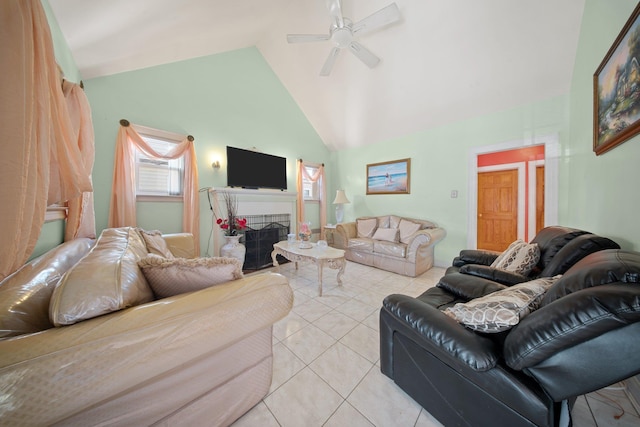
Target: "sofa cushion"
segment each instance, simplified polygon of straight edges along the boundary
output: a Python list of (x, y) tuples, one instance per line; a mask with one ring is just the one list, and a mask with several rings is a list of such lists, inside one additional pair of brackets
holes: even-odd
[(407, 245), (402, 243), (395, 243), (382, 240), (373, 240), (373, 252), (377, 254), (381, 254), (388, 255), (400, 258), (405, 258)]
[(148, 231), (138, 228), (138, 232), (140, 233), (144, 240), (147, 248), (148, 253), (154, 254), (162, 257), (171, 259), (175, 257), (174, 256), (168, 246), (166, 242), (162, 236), (162, 233), (158, 230)]
[(200, 290), (215, 285), (242, 278), (242, 264), (238, 259), (221, 257), (199, 258), (174, 258), (170, 259), (151, 254), (138, 262), (149, 284), (157, 298), (164, 298), (184, 293)]
[(361, 218), (356, 220), (357, 226), (357, 238), (371, 238), (376, 230), (377, 224), (377, 218)]
[(356, 251), (373, 252), (373, 240), (368, 238), (353, 238), (348, 240), (348, 249)]
[(399, 240), (399, 229), (382, 228), (378, 228), (373, 235), (373, 239), (378, 240), (383, 240), (389, 242), (397, 243)]
[(499, 291), (494, 292), (479, 298), (474, 299), (466, 303), (458, 303), (451, 307), (445, 309), (444, 313), (473, 330), (486, 333), (494, 333), (508, 330), (517, 324), (520, 320), (533, 311), (538, 308), (539, 304), (545, 293), (561, 276), (556, 276), (552, 278), (540, 278), (527, 282), (521, 283)]
[(88, 253), (95, 240), (87, 238), (79, 238), (64, 243), (54, 248), (24, 265), (18, 270), (0, 282), (0, 338), (20, 335), (42, 331), (53, 327), (48, 314), (49, 304), (53, 290), (67, 270), (69, 269)]
[(421, 224), (416, 223), (405, 219), (401, 219), (399, 223), (400, 237), (400, 241), (403, 243), (408, 243), (410, 238), (413, 234), (421, 229)]
[(497, 269), (513, 272), (526, 276), (528, 275), (538, 262), (540, 257), (540, 251), (538, 245), (534, 243), (530, 244), (523, 241), (521, 242), (515, 242), (502, 254), (498, 258), (491, 266)]
[(390, 228), (390, 216), (388, 215), (384, 216), (377, 217), (377, 227), (380, 228)]
[(389, 218), (389, 228), (399, 228), (399, 225), (402, 218), (398, 216), (394, 215), (390, 215)]
[(135, 228), (131, 227), (104, 229), (95, 245), (88, 254), (65, 274), (53, 293), (49, 308), (49, 317), (54, 326), (67, 325), (153, 300), (153, 293), (137, 264), (139, 260), (147, 256), (147, 249), (143, 239)]

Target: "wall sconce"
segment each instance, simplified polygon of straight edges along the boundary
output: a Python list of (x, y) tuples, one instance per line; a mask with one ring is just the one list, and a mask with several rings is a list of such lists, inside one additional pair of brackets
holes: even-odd
[(219, 160), (215, 160), (211, 165), (213, 169), (219, 169), (220, 167), (220, 162)]
[(332, 203), (336, 205), (336, 219), (337, 223), (341, 223), (343, 219), (344, 211), (344, 204), (350, 203), (346, 195), (344, 190), (337, 190), (335, 199)]

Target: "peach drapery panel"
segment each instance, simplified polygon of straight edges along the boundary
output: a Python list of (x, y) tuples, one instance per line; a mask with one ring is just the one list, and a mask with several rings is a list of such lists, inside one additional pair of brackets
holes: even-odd
[[(64, 80), (63, 85), (63, 90), (74, 132), (74, 139), (77, 143), (81, 154), (85, 173), (91, 178), (95, 155), (94, 133), (89, 102), (84, 91), (80, 85)], [(78, 197), (68, 200), (68, 211), (65, 232), (65, 241), (83, 237), (96, 238), (95, 217), (93, 192), (84, 192)]]
[(320, 165), (313, 176), (309, 175), (305, 167), (302, 159), (298, 159), (297, 181), (296, 185), (298, 197), (297, 198), (297, 214), (296, 235), (298, 232), (299, 223), (304, 220), (305, 205), (303, 190), (303, 177), (313, 182), (318, 182), (320, 197), (319, 203), (321, 238), (323, 238), (322, 233), (323, 228), (326, 223), (326, 190), (325, 183), (324, 164)]
[[(125, 126), (121, 125), (117, 135), (111, 201), (109, 217), (109, 227), (136, 226), (136, 204), (135, 151), (136, 147), (149, 156), (164, 159), (174, 159), (184, 156), (183, 217), (183, 231), (194, 234), (196, 241), (199, 237), (199, 203), (197, 163), (193, 138), (186, 138), (165, 155), (158, 153), (150, 147), (132, 126)], [(199, 256), (199, 245), (196, 245), (196, 256)]]
[(47, 206), (74, 198), (83, 192), (92, 190), (91, 182), (82, 165), (80, 151), (73, 137), (73, 131), (61, 86), (61, 79), (55, 59), (50, 29), (40, 0), (1, 0), (0, 5), (0, 60), (4, 77), (0, 81), (0, 192), (2, 225), (0, 229), (0, 280), (22, 266), (32, 253), (41, 231)]

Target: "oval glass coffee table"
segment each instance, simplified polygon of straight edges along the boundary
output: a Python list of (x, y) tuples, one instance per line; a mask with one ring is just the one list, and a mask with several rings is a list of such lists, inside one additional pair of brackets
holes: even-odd
[(337, 278), (338, 284), (342, 286), (342, 277), (344, 273), (346, 262), (344, 255), (346, 251), (330, 247), (320, 247), (315, 243), (311, 243), (311, 248), (299, 248), (299, 241), (289, 245), (288, 240), (274, 243), (274, 249), (271, 254), (273, 265), (277, 267), (279, 272), (279, 264), (276, 258), (277, 255), (281, 255), (290, 261), (294, 262), (297, 270), (299, 261), (309, 261), (315, 264), (318, 270), (318, 288), (319, 296), (322, 296), (322, 281), (323, 267), (326, 266), (333, 269), (338, 269)]

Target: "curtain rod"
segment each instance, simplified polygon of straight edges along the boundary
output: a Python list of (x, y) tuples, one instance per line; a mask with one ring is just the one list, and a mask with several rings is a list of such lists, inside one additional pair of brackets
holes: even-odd
[[(299, 158), (301, 159), (296, 159), (300, 162), (303, 162), (303, 159)], [(324, 163), (320, 163), (322, 164), (320, 165), (324, 167), (326, 165)]]
[[(126, 127), (130, 126), (130, 122), (129, 121), (125, 119), (121, 119), (119, 122), (120, 125), (124, 127)], [(191, 135), (187, 135), (187, 139), (192, 142), (194, 141), (194, 137)]]

